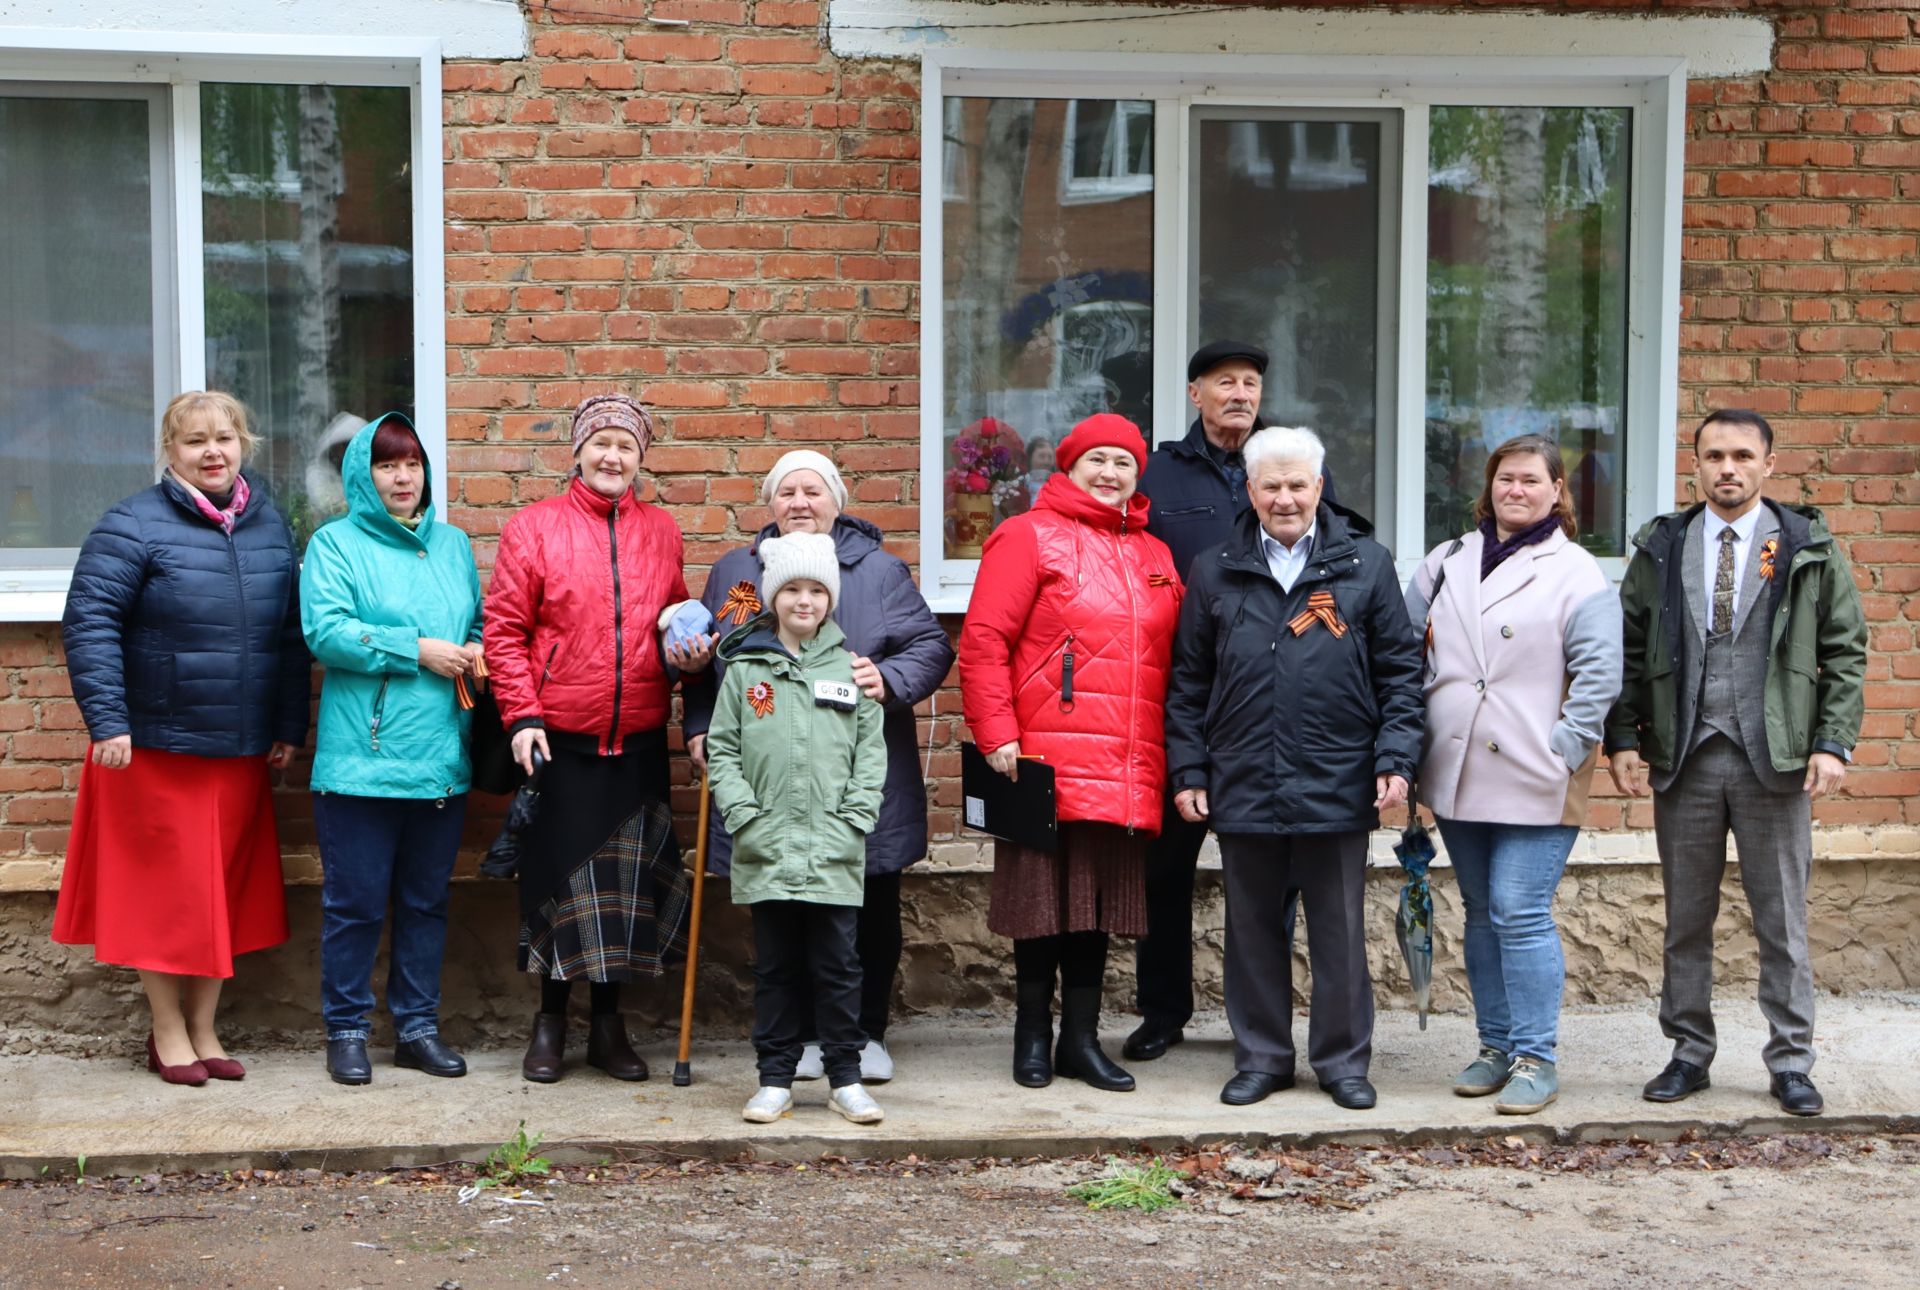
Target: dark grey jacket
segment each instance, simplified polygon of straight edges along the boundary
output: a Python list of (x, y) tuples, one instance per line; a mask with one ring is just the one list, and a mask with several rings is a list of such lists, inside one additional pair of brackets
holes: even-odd
[[(866, 873), (873, 875), (896, 873), (927, 855), (927, 798), (912, 708), (942, 684), (955, 660), (954, 648), (918, 590), (905, 563), (882, 548), (880, 530), (866, 521), (842, 514), (832, 529), (841, 568), (841, 591), (832, 615), (845, 634), (847, 650), (872, 659), (888, 684), (884, 724), (887, 764), (879, 821), (866, 840)], [(743, 582), (758, 590), (760, 578), (759, 543), (779, 531), (769, 524), (750, 545), (729, 552), (713, 565), (701, 601), (719, 616), (730, 592)], [(685, 686), (683, 731), (689, 738), (708, 731), (718, 684), (723, 683), (725, 663), (717, 658), (704, 677), (689, 680)], [(715, 812), (710, 821), (709, 872), (729, 873), (732, 841)], [(728, 616), (718, 629), (728, 633), (741, 624)]]

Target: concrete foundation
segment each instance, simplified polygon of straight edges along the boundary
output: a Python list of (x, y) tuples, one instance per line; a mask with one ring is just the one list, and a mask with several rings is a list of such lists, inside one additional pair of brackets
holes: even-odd
[[(55, 898), (51, 891), (16, 891), (0, 898), (0, 1052), (82, 1054), (143, 1025), (137, 978), (128, 970), (94, 964), (90, 950), (54, 945), (48, 936)], [(894, 1012), (901, 1020), (1000, 1013), (1011, 1004), (1010, 944), (986, 929), (988, 876), (982, 872), (911, 872), (903, 888), (907, 941)], [(1920, 984), (1920, 866), (1905, 858), (1819, 861), (1812, 884), (1810, 930), (1816, 982), (1827, 993), (1911, 989)], [(1659, 993), (1664, 908), (1656, 866), (1617, 864), (1577, 864), (1562, 881), (1557, 908), (1567, 950), (1567, 1004), (1633, 1004)], [(443, 1028), (462, 1047), (521, 1043), (535, 1003), (534, 987), (513, 969), (517, 913), (512, 884), (466, 879), (455, 883), (444, 982)], [(283, 947), (243, 958), (222, 1006), (223, 1030), (241, 1047), (308, 1046), (319, 1033), (319, 890), (310, 884), (288, 887), (292, 935)], [(744, 1037), (752, 1011), (746, 911), (732, 905), (725, 881), (708, 883), (697, 1013), (700, 1033), (720, 1040)], [(1436, 934), (1433, 1008), (1444, 1013), (1470, 1013), (1459, 942), (1462, 917), (1452, 873), (1435, 872)], [(1392, 930), (1400, 874), (1377, 868), (1369, 897), (1369, 926), (1376, 990), (1384, 1007), (1408, 1006), (1407, 978)], [(1723, 893), (1717, 978), (1722, 991), (1752, 993), (1758, 956), (1735, 866), (1730, 865)], [(1220, 874), (1202, 870), (1193, 921), (1199, 1006), (1220, 1007), (1223, 916)], [(677, 1024), (681, 975), (629, 987), (627, 1007), (637, 1029)], [(1133, 964), (1128, 942), (1119, 942), (1108, 969), (1109, 1002), (1115, 1013), (1131, 1010)], [(1304, 954), (1296, 953), (1296, 991), (1308, 982)], [(391, 1039), (382, 1016), (375, 1021), (377, 1043)]]

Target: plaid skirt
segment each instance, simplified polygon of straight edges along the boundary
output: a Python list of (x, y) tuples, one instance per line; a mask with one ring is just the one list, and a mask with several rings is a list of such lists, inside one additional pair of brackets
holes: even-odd
[(552, 761), (543, 775), (539, 812), (526, 834), (520, 875), (522, 916), (518, 959), (521, 970), (552, 978), (607, 982), (657, 976), (684, 954), (685, 920), (691, 894), (666, 801), (667, 760), (665, 732), (632, 735), (619, 757), (599, 757), (590, 740), (581, 746), (564, 734), (549, 732)]
[(1115, 825), (1090, 822), (1065, 822), (1059, 827), (1060, 852), (1047, 852), (996, 839), (987, 926), (992, 932), (1015, 939), (1029, 939), (1072, 932), (1097, 930), (1135, 938), (1146, 935), (1145, 864), (1149, 838)]

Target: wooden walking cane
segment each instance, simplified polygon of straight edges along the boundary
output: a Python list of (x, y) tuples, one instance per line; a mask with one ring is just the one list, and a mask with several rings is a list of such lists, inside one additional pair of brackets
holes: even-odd
[(690, 1049), (698, 950), (701, 927), (704, 882), (709, 836), (710, 779), (703, 769), (700, 787), (697, 830), (696, 857), (686, 955), (685, 975), (677, 1057), (672, 1076), (672, 1084), (678, 1088), (691, 1084)]

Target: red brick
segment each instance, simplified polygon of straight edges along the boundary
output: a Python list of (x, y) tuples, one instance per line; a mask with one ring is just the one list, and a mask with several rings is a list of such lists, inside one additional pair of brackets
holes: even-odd
[(1797, 410), (1803, 412), (1860, 415), (1879, 411), (1884, 403), (1884, 392), (1872, 389), (1832, 388), (1815, 388), (1800, 391), (1796, 401)]
[(1719, 171), (1712, 175), (1714, 192), (1720, 197), (1763, 197), (1798, 196), (1802, 190), (1801, 175), (1791, 171)]
[(1893, 176), (1872, 173), (1815, 171), (1806, 174), (1806, 195), (1817, 198), (1888, 199), (1894, 195), (1895, 188)]
[[(695, 94), (735, 94), (741, 88), (737, 69), (720, 65), (704, 64), (688, 66), (656, 66), (646, 68), (643, 73), (643, 89), (650, 94), (686, 93)], [(627, 107), (639, 107), (638, 101), (630, 101)], [(665, 119), (664, 110), (661, 119)]]
[[(535, 258), (531, 263), (531, 275), (535, 280), (548, 281), (603, 280), (624, 278), (628, 272), (628, 260), (619, 256), (572, 255)], [(646, 276), (639, 269), (639, 262), (647, 257), (635, 257), (635, 276)]]
[(765, 373), (769, 367), (768, 351), (757, 349), (737, 349), (708, 346), (680, 350), (674, 361), (675, 371), (681, 375), (756, 375)]
[(667, 366), (667, 355), (657, 347), (649, 345), (634, 345), (574, 349), (573, 358), (576, 372), (584, 376), (625, 375), (663, 375)]
[(1891, 235), (1854, 234), (1834, 237), (1829, 241), (1829, 252), (1834, 259), (1859, 261), (1900, 259), (1912, 256), (1920, 245), (1920, 240), (1912, 236)]
[(1746, 260), (1805, 260), (1818, 258), (1823, 250), (1823, 239), (1815, 235), (1748, 235), (1733, 239), (1736, 258)]
[(819, 42), (813, 37), (735, 37), (727, 42), (726, 53), (729, 60), (739, 64), (811, 64), (820, 61), (824, 52)]
[(756, 162), (718, 162), (710, 166), (707, 173), (708, 181), (715, 186), (729, 188), (771, 188), (780, 186), (788, 180), (787, 169), (784, 165), (774, 162), (760, 161)]
[(535, 36), (530, 47), (534, 56), (542, 58), (573, 59), (585, 58), (603, 60), (617, 59), (621, 56), (618, 44), (606, 34), (572, 31), (547, 31)]
[(1842, 228), (1850, 226), (1853, 221), (1852, 207), (1842, 203), (1797, 202), (1793, 203), (1772, 203), (1763, 207), (1762, 211), (1769, 226), (1779, 228), (1817, 227), (1822, 228)]
[(1872, 58), (1873, 69), (1877, 72), (1888, 74), (1909, 74), (1920, 72), (1920, 46), (1910, 45), (1887, 45), (1875, 49)]
[(603, 182), (603, 169), (599, 164), (581, 163), (555, 163), (517, 166), (510, 169), (510, 179), (514, 186), (535, 189), (576, 189), (601, 187)]
[(1758, 283), (1760, 290), (1817, 293), (1839, 292), (1845, 288), (1848, 273), (1843, 267), (1811, 265), (1779, 266), (1768, 265), (1760, 269)]
[[(1838, 141), (1812, 139), (1770, 140), (1765, 149), (1767, 164), (1778, 166), (1806, 166), (1849, 167), (1855, 163), (1856, 151), (1854, 145)], [(1871, 144), (1867, 147), (1887, 146)]]
[(830, 94), (835, 88), (836, 76), (833, 71), (824, 69), (805, 70), (788, 68), (748, 68), (741, 71), (741, 90), (750, 95), (806, 97)]
[(1875, 328), (1853, 326), (1810, 327), (1799, 333), (1798, 341), (1802, 349), (1816, 353), (1877, 351), (1884, 345), (1884, 333)]
[[(1843, 450), (1829, 455), (1828, 468), (1838, 474), (1911, 474), (1916, 468), (1916, 452), (1873, 449), (1869, 450)], [(1912, 553), (1900, 558), (1901, 562), (1920, 560), (1920, 543), (1909, 542), (1903, 547)]]
[(570, 64), (550, 64), (540, 69), (539, 80), (541, 88), (551, 90), (631, 90), (637, 88), (638, 78), (635, 68), (623, 63), (574, 63)]
[(755, 8), (753, 20), (755, 26), (772, 27), (794, 27), (810, 28), (818, 26), (821, 6), (814, 0), (759, 0)]
[(1864, 144), (1860, 151), (1860, 164), (1867, 166), (1895, 167), (1907, 170), (1920, 169), (1920, 142), (1877, 141)]

